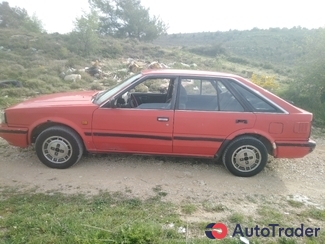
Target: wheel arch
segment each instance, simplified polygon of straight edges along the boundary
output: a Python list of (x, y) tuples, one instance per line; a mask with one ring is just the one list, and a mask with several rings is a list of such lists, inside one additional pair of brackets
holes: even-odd
[(241, 137), (245, 137), (250, 136), (259, 140), (263, 143), (267, 150), (268, 154), (274, 156), (274, 151), (273, 145), (274, 141), (270, 138), (264, 135), (258, 133), (250, 132), (245, 132), (247, 133), (239, 134), (238, 134), (233, 137), (229, 137), (224, 140), (215, 155), (216, 158), (221, 158), (224, 152), (227, 147), (232, 141), (237, 139)]
[(29, 130), (28, 141), (29, 139), (29, 144), (35, 143), (36, 139), (41, 132), (44, 131), (44, 130), (57, 125), (62, 126), (63, 126), (72, 130), (73, 130), (80, 139), (83, 145), (85, 151), (86, 149), (85, 143), (85, 139), (83, 136), (82, 131), (78, 130), (76, 126), (75, 126), (70, 123), (68, 123), (60, 121), (48, 119), (49, 120), (43, 121), (39, 121), (36, 125), (35, 123), (31, 130)]

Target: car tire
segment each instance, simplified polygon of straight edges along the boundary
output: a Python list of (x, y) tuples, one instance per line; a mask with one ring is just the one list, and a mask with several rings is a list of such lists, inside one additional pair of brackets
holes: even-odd
[(37, 155), (40, 161), (47, 166), (51, 168), (64, 169), (68, 168), (75, 164), (79, 161), (83, 154), (83, 145), (81, 140), (79, 136), (76, 132), (71, 129), (64, 126), (54, 126), (44, 130), (44, 131), (40, 133), (36, 140), (35, 145)]
[(225, 150), (223, 156), (223, 164), (233, 175), (243, 177), (249, 177), (253, 176), (257, 174), (263, 170), (267, 162), (268, 158), (268, 153), (266, 148), (264, 144), (259, 140), (253, 137), (245, 136), (247, 137), (242, 137), (232, 140)]

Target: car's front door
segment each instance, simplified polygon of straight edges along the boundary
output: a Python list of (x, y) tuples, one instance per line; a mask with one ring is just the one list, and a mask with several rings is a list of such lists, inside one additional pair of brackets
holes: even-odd
[(244, 108), (241, 104), (229, 91), (221, 82), (202, 78), (203, 79), (196, 78), (194, 79), (181, 79), (181, 85), (186, 89), (186, 96), (181, 103), (180, 99), (176, 107), (174, 120), (173, 147), (173, 153), (178, 154), (182, 154), (202, 156), (213, 156), (227, 136), (238, 130), (253, 127), (255, 122), (255, 114), (251, 112), (244, 112)]
[(174, 118), (174, 110), (171, 109), (171, 102), (173, 102), (173, 90), (174, 78), (160, 78), (148, 78), (142, 83), (130, 88), (128, 92), (128, 97), (123, 95), (117, 98), (113, 108), (107, 108), (103, 107), (96, 110), (93, 115), (92, 131), (93, 141), (97, 150), (105, 152), (106, 151), (142, 153), (172, 153), (172, 138)]

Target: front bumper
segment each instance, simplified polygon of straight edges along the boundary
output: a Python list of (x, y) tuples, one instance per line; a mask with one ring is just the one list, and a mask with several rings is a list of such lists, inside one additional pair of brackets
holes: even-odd
[(276, 142), (276, 153), (275, 157), (280, 158), (301, 158), (312, 152), (315, 148), (316, 146), (316, 142), (310, 139), (306, 142), (288, 141), (286, 141)]
[(27, 128), (9, 127), (6, 125), (0, 125), (0, 137), (4, 139), (11, 145), (20, 147), (24, 148), (28, 147), (28, 139), (27, 141), (28, 130)]

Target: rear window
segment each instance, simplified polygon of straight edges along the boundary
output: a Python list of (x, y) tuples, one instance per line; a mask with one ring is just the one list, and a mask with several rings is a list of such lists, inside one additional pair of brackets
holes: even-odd
[(240, 85), (235, 82), (231, 82), (232, 85), (237, 91), (253, 108), (255, 112), (281, 112), (277, 108), (264, 99), (262, 98), (252, 91), (249, 90)]

